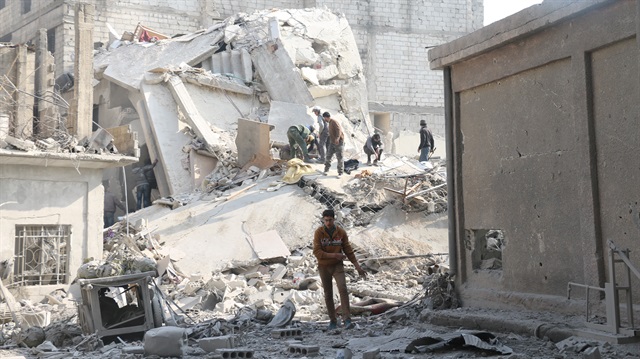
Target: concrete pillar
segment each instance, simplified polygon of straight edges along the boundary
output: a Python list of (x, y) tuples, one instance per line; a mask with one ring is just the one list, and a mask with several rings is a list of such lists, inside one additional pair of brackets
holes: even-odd
[(243, 48), (239, 51), (241, 51), (241, 58), (243, 70), (243, 74), (242, 78), (246, 81), (249, 82), (253, 80), (253, 70), (251, 56), (249, 52), (246, 48)]
[(243, 71), (241, 55), (240, 51), (236, 49), (235, 49), (231, 51), (231, 61), (232, 73), (236, 76), (240, 78), (244, 77), (243, 76)]
[(222, 73), (222, 58), (220, 53), (212, 55), (211, 60), (211, 68), (212, 68), (211, 72), (214, 73)]
[(93, 30), (95, 9), (93, 5), (82, 3), (77, 3), (75, 11), (75, 66), (74, 73), (75, 77), (73, 105), (70, 114), (69, 123), (72, 128), (71, 133), (75, 134), (80, 139), (90, 135), (92, 131), (93, 97), (93, 66), (92, 62), (93, 58)]
[(220, 53), (219, 53), (221, 57), (222, 67), (221, 73), (232, 73), (231, 59), (231, 55), (229, 51), (224, 51)]
[(36, 100), (37, 116), (39, 120), (38, 133), (43, 137), (51, 137), (57, 129), (57, 110), (51, 102), (51, 94), (53, 93), (54, 75), (54, 61), (52, 55), (49, 54), (48, 49), (47, 29), (40, 29), (36, 40), (35, 69), (35, 92), (38, 97)]
[(29, 74), (27, 54), (28, 56), (28, 50), (26, 45), (19, 45), (16, 49), (16, 59), (15, 85), (17, 89), (14, 94), (15, 105), (14, 112), (13, 135), (18, 138), (23, 139), (30, 138), (33, 134), (33, 99), (30, 95), (32, 92), (29, 87), (28, 80)]

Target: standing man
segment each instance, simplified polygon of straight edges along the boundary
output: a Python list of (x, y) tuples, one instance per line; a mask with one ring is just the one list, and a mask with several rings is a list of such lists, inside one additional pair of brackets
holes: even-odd
[(114, 194), (109, 191), (109, 187), (108, 182), (103, 182), (103, 186), (105, 191), (104, 198), (104, 213), (103, 217), (104, 223), (104, 228), (111, 227), (115, 222), (114, 216), (117, 207), (124, 211), (125, 209), (123, 204)]
[(332, 119), (329, 112), (323, 112), (323, 120), (324, 120), (329, 133), (329, 145), (324, 168), (324, 173), (326, 176), (330, 168), (333, 155), (336, 154), (338, 176), (341, 176), (344, 170), (343, 154), (344, 140), (344, 134), (340, 125), (336, 120)]
[(371, 165), (371, 156), (375, 154), (375, 158), (373, 164), (376, 167), (378, 162), (381, 158), (381, 155), (383, 151), (383, 144), (381, 141), (380, 135), (377, 133), (372, 136), (369, 136), (363, 148), (364, 151), (367, 155), (367, 165)]
[(153, 169), (158, 162), (158, 158), (151, 164), (146, 165), (141, 167), (134, 167), (132, 171), (136, 176), (137, 205), (136, 209), (138, 210), (147, 207), (151, 205), (151, 183), (156, 179), (153, 173)]
[(290, 154), (291, 158), (296, 158), (296, 144), (302, 152), (304, 161), (306, 163), (313, 163), (310, 158), (308, 154), (308, 150), (307, 146), (315, 140), (312, 134), (315, 130), (313, 126), (308, 127), (304, 125), (295, 125), (288, 128), (287, 135), (288, 139), (290, 148)]
[(313, 248), (313, 252), (318, 261), (318, 269), (324, 291), (325, 301), (330, 321), (328, 329), (336, 329), (337, 325), (336, 312), (335, 305), (333, 299), (333, 289), (332, 278), (336, 280), (336, 285), (339, 291), (341, 310), (345, 328), (349, 329), (353, 327), (350, 317), (350, 306), (346, 283), (343, 261), (348, 258), (353, 264), (361, 277), (366, 279), (366, 273), (361, 267), (357, 260), (352, 247), (349, 242), (348, 236), (345, 230), (335, 224), (335, 214), (333, 210), (327, 208), (322, 214), (324, 225), (317, 228), (314, 234)]
[(418, 148), (420, 155), (419, 161), (421, 162), (429, 160), (429, 154), (435, 149), (434, 144), (434, 140), (431, 131), (427, 129), (427, 125), (426, 120), (420, 120), (420, 144)]
[(319, 161), (324, 163), (325, 159), (325, 155), (328, 148), (328, 136), (329, 138), (328, 126), (326, 126), (322, 116), (320, 107), (316, 106), (311, 110), (316, 116), (316, 124), (318, 131), (319, 137), (317, 143), (318, 147)]

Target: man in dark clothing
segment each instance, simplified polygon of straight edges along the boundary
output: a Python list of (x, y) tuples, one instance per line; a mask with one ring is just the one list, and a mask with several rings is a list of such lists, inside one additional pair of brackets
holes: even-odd
[(326, 151), (328, 150), (328, 146), (329, 130), (324, 121), (322, 116), (320, 107), (315, 106), (312, 111), (317, 116), (316, 123), (318, 127), (318, 131), (319, 135), (317, 141), (319, 160), (320, 162), (324, 162), (325, 160)]
[(158, 162), (157, 158), (153, 163), (140, 167), (134, 167), (132, 171), (136, 177), (137, 205), (136, 209), (138, 210), (147, 207), (151, 205), (151, 182), (155, 181), (155, 176), (152, 171)]
[(312, 134), (314, 130), (313, 126), (308, 127), (304, 125), (297, 125), (293, 126), (290, 126), (287, 132), (288, 142), (289, 140), (290, 152), (291, 158), (296, 158), (296, 144), (302, 152), (304, 161), (306, 163), (313, 163), (310, 158), (308, 154), (308, 144), (314, 141), (314, 138)]
[(114, 215), (117, 207), (124, 211), (125, 207), (119, 199), (115, 197), (115, 195), (108, 190), (108, 186), (105, 185), (104, 204), (104, 214), (103, 218), (104, 222), (104, 228), (111, 227), (115, 222)]
[(375, 154), (375, 158), (373, 164), (375, 166), (381, 158), (381, 155), (383, 151), (383, 145), (381, 141), (380, 135), (376, 133), (372, 136), (368, 137), (367, 141), (363, 147), (364, 151), (367, 155), (367, 165), (371, 165), (371, 156)]
[(326, 158), (325, 159), (324, 173), (326, 176), (331, 166), (331, 162), (334, 154), (336, 155), (338, 176), (341, 176), (344, 170), (343, 154), (344, 140), (344, 134), (340, 125), (336, 120), (332, 119), (329, 112), (324, 112), (323, 117), (329, 132), (329, 146)]
[(419, 161), (421, 162), (429, 160), (429, 154), (435, 149), (434, 144), (434, 139), (431, 130), (427, 129), (427, 125), (425, 120), (420, 120), (420, 144), (418, 148), (420, 155)]
[(366, 273), (361, 267), (349, 242), (348, 236), (345, 230), (341, 227), (335, 224), (335, 214), (333, 210), (328, 209), (322, 212), (324, 225), (317, 228), (314, 234), (313, 249), (313, 253), (318, 261), (318, 269), (324, 291), (325, 302), (330, 320), (329, 329), (336, 329), (337, 325), (336, 312), (335, 305), (333, 299), (333, 289), (332, 278), (334, 278), (340, 295), (341, 310), (345, 328), (352, 328), (350, 316), (350, 306), (346, 283), (343, 261), (348, 258), (353, 264), (361, 277), (366, 279)]

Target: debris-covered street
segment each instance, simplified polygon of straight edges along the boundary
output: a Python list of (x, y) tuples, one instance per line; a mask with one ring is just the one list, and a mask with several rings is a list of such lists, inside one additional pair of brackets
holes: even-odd
[[(561, 91), (548, 84), (557, 78), (559, 89), (589, 77), (611, 58), (635, 59), (635, 46), (604, 59), (590, 53), (604, 41), (565, 56), (580, 54), (579, 65), (568, 66), (578, 80), (553, 73), (512, 80), (541, 69), (556, 69), (566, 58), (538, 58), (540, 40), (526, 42), (526, 37), (562, 32), (548, 44), (571, 42), (572, 25), (630, 14), (633, 0), (602, 2), (543, 2), (479, 34), (483, 0), (409, 3), (345, 2), (304, 2), (305, 8), (278, 8), (269, 2), (182, 1), (108, 2), (62, 0), (45, 4), (0, 1), (0, 31), (0, 357), (13, 359), (112, 358), (364, 358), (544, 358), (563, 359), (640, 358), (640, 332), (635, 325), (637, 258), (632, 257), (635, 224), (640, 231), (637, 202), (616, 203), (616, 211), (597, 213), (615, 191), (589, 187), (608, 182), (595, 172), (621, 166), (595, 163), (611, 145), (589, 148), (577, 138), (595, 139), (598, 121), (590, 117), (588, 127), (547, 125), (563, 143), (526, 153), (534, 130), (516, 122), (534, 117), (512, 115), (500, 135), (492, 114), (527, 106), (507, 104), (511, 97), (525, 98), (540, 112), (578, 107), (555, 99)], [(621, 49), (637, 36), (626, 16), (615, 33)], [(590, 109), (571, 114), (571, 119), (598, 115), (603, 104), (574, 92)], [(635, 171), (630, 170), (623, 188), (633, 187)], [(500, 54), (501, 48), (524, 50), (516, 56)], [(624, 235), (605, 237), (616, 225)], [(621, 124), (634, 116), (624, 107)], [(591, 177), (590, 184), (564, 177)], [(550, 156), (551, 169), (537, 168)], [(615, 224), (595, 222), (610, 215)], [(619, 140), (630, 148), (636, 137)], [(590, 168), (567, 168), (572, 161)], [(631, 60), (621, 68), (637, 71)], [(637, 86), (618, 91), (637, 94)], [(593, 86), (602, 94), (613, 88)], [(552, 102), (539, 106), (536, 96)]]

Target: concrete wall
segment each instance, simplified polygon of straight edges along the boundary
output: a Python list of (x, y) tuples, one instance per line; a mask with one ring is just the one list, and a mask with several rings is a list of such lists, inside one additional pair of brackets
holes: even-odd
[(59, 287), (66, 288), (75, 277), (77, 269), (86, 257), (102, 258), (103, 196), (102, 169), (80, 168), (79, 174), (75, 167), (68, 168), (3, 164), (0, 168), (0, 206), (0, 258), (4, 259), (13, 258), (15, 254), (15, 245), (16, 225), (70, 225), (72, 231), (69, 246), (69, 282), (65, 285), (32, 286), (24, 287), (23, 294), (39, 296), (46, 294)]
[[(640, 2), (629, 0), (565, 4), (549, 2), (491, 25), (475, 33), (432, 50), (429, 54), (433, 68), (449, 68), (452, 88), (444, 95), (451, 99), (448, 132), (452, 162), (448, 171), (449, 182), (453, 252), (459, 286), (466, 301), (489, 306), (518, 300), (518, 305), (535, 305), (531, 294), (556, 298), (561, 307), (566, 305), (567, 283), (571, 281), (603, 287), (609, 276), (607, 240), (613, 240), (619, 248), (637, 249), (640, 236), (640, 170), (637, 154), (640, 150), (640, 74), (640, 41), (637, 37), (640, 19)], [(505, 239), (501, 269), (481, 269), (480, 262), (494, 254), (485, 251), (481, 234), (490, 229), (502, 230)], [(640, 303), (640, 282), (635, 278), (634, 303)], [(631, 261), (640, 269), (640, 258), (632, 253)]]
[[(423, 0), (417, 1), (395, 0), (348, 1), (344, 0), (261, 0), (247, 1), (225, 0), (135, 0), (115, 3), (102, 0), (84, 0), (96, 6), (95, 41), (108, 42), (109, 35), (106, 23), (112, 25), (118, 32), (133, 31), (138, 22), (168, 35), (191, 32), (239, 12), (250, 12), (267, 8), (290, 8), (327, 7), (331, 10), (344, 13), (354, 33), (366, 73), (370, 111), (392, 114), (392, 131), (398, 133), (404, 130), (415, 131), (421, 118), (426, 119), (434, 133), (444, 135), (444, 118), (442, 90), (442, 76), (439, 70), (429, 70), (426, 58), (426, 47), (438, 45), (480, 28), (483, 20), (483, 0)], [(50, 2), (33, 0), (31, 13), (20, 15), (20, 2), (10, 1), (5, 8), (0, 10), (0, 37), (12, 33), (12, 42), (23, 42), (34, 38), (39, 27), (53, 30), (56, 40), (56, 76), (73, 68), (73, 15), (75, 0), (57, 0)]]

